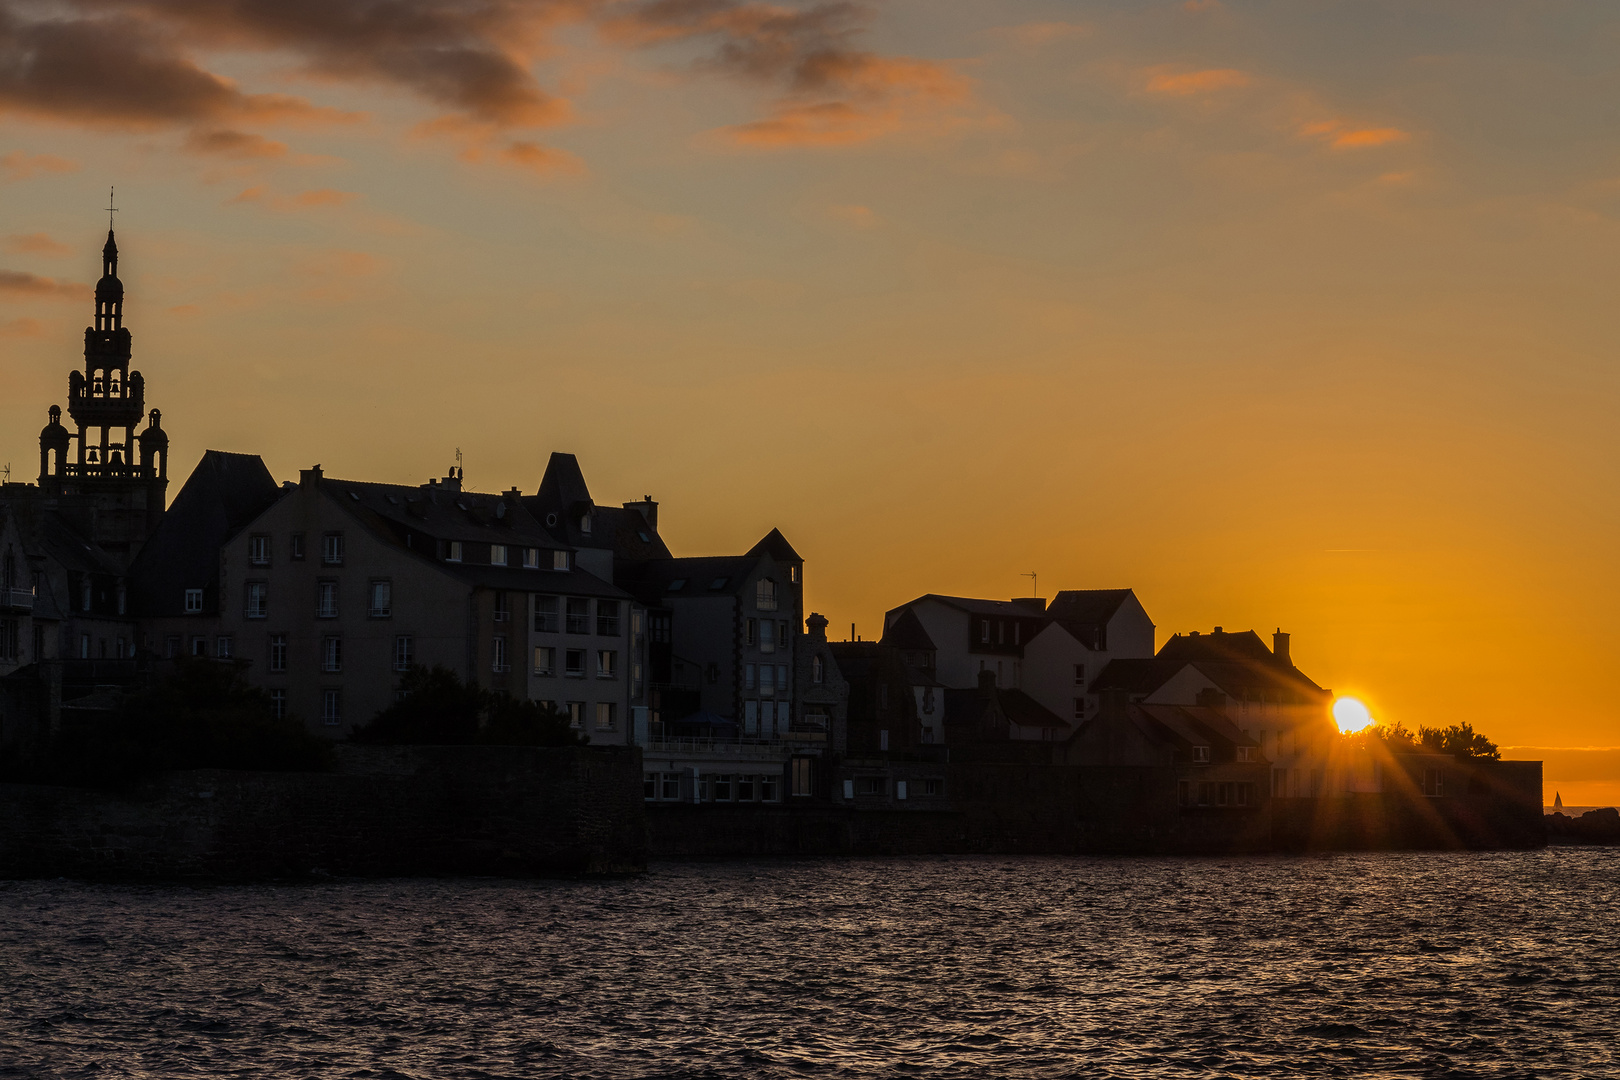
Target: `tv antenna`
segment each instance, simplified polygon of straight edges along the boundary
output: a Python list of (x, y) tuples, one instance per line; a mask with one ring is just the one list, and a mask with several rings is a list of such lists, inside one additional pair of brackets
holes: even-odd
[(10, 483), (11, 467), (8, 461), (0, 472), (3, 472), (3, 482)]
[(456, 466), (458, 479), (464, 479), (463, 455), (461, 448), (457, 447), (455, 453)]
[(1036, 572), (1031, 571), (1018, 576), (1026, 576), (1032, 578), (1032, 596), (1038, 597), (1038, 577)]

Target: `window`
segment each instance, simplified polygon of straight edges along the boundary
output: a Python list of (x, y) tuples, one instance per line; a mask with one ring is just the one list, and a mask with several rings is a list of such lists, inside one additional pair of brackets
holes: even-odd
[(373, 618), (391, 618), (391, 582), (386, 580), (374, 580), (369, 583), (368, 596), (368, 617)]
[(526, 569), (538, 569), (539, 565), (539, 550), (535, 548), (525, 548), (523, 554), (523, 567)]
[(600, 679), (614, 679), (617, 675), (617, 652), (613, 650), (597, 650), (597, 667), (596, 676)]
[[(207, 639), (202, 636), (195, 636), (191, 637), (190, 649), (191, 655), (195, 657), (205, 657), (207, 653)], [(84, 635), (81, 643), (83, 647), (82, 651), (84, 656), (88, 658), (89, 635)]]
[(574, 729), (582, 729), (584, 725), (584, 716), (585, 702), (569, 701), (566, 705), (565, 712), (569, 719), (570, 727)]
[(327, 726), (336, 726), (341, 723), (342, 715), (342, 698), (341, 691), (336, 689), (324, 689), (322, 693), (322, 723)]
[(777, 611), (777, 594), (776, 583), (770, 579), (761, 579), (756, 586), (756, 606), (759, 611)]
[(188, 614), (200, 613), (203, 608), (203, 590), (199, 588), (193, 589), (189, 588), (184, 590), (184, 611)]
[(1177, 782), (1177, 801), (1179, 806), (1185, 807), (1194, 805), (1193, 800), (1192, 785), (1191, 781), (1181, 780)]
[(642, 665), (638, 662), (633, 662), (631, 666), (630, 694), (633, 699), (641, 699), (643, 692), (643, 672)]
[(825, 680), (825, 665), (823, 657), (819, 656), (813, 656), (811, 663), (811, 680), (814, 685), (822, 685)]
[(752, 618), (747, 618), (745, 622), (744, 644), (752, 646), (756, 644), (758, 631), (757, 626), (759, 620)]
[(755, 776), (750, 774), (739, 774), (736, 778), (736, 801), (754, 801)]
[(414, 661), (413, 639), (409, 636), (397, 636), (395, 639), (393, 657), (393, 666), (395, 671), (404, 672), (410, 669)]
[(762, 695), (770, 696), (775, 693), (774, 678), (774, 666), (767, 664), (761, 664), (758, 669), (759, 691)]
[(1086, 712), (1086, 704), (1084, 698), (1078, 697), (1073, 699), (1073, 716), (1075, 720), (1083, 720)]
[(592, 517), (588, 514), (581, 516), (580, 523), (580, 529), (582, 533), (589, 535), (592, 531)]
[(714, 774), (713, 779), (713, 797), (715, 801), (731, 801), (733, 792), (733, 774)]
[(792, 758), (790, 774), (790, 795), (794, 797), (811, 797), (814, 793), (814, 758)]
[(788, 625), (786, 621), (777, 621), (777, 628), (776, 639), (782, 649), (787, 650), (789, 643)]
[(322, 660), (321, 669), (326, 672), (338, 672), (342, 670), (342, 638), (335, 636), (328, 636), (323, 638), (322, 645)]
[(930, 778), (920, 781), (920, 790), (922, 795), (929, 796), (939, 796), (943, 795), (944, 789), (944, 780), (936, 778)]
[(507, 639), (505, 635), (495, 635), (492, 640), (492, 671), (496, 673), (504, 673), (509, 671), (510, 667), (507, 658)]
[(775, 650), (774, 622), (768, 620), (761, 620), (759, 627), (760, 634), (759, 645), (760, 652), (771, 653)]
[(856, 795), (869, 796), (883, 796), (887, 791), (886, 777), (880, 776), (856, 777), (855, 784)]
[(305, 559), (304, 542), (304, 533), (292, 533), (289, 539), (289, 558), (293, 561), (301, 561)]
[(793, 583), (798, 583), (800, 579), (800, 568), (797, 566), (789, 566), (789, 580)]
[(751, 690), (755, 689), (757, 684), (756, 677), (756, 666), (752, 664), (747, 664), (744, 668), (744, 690)]
[(778, 691), (786, 694), (789, 688), (788, 673), (788, 669), (786, 665), (776, 665), (776, 687)]
[(611, 702), (598, 702), (595, 707), (595, 730), (609, 732), (616, 730), (616, 704)]
[(759, 702), (755, 700), (746, 700), (744, 704), (744, 734), (749, 735), (757, 735), (759, 730)]
[[(221, 635), (216, 638), (216, 657), (220, 659), (230, 659), (233, 655), (233, 637), (226, 635)], [(119, 653), (123, 652), (120, 641)]]
[(1287, 797), (1287, 770), (1278, 768), (1272, 771), (1273, 780), (1272, 789), (1272, 795), (1276, 798), (1282, 798)]
[(533, 649), (533, 673), (537, 676), (551, 677), (555, 675), (555, 657), (556, 649), (552, 647), (538, 646)]
[(86, 612), (90, 611), (92, 606), (93, 593), (92, 582), (87, 575), (82, 581), (81, 590), (81, 610)]
[(1239, 762), (1251, 762), (1255, 760), (1254, 755), (1254, 747), (1240, 746), (1236, 748), (1236, 760)]
[(1074, 664), (1074, 683), (1077, 685), (1083, 685), (1085, 682), (1085, 664)]
[(273, 714), (276, 719), (284, 719), (286, 715), (286, 697), (287, 693), (285, 689), (271, 689), (270, 694)]
[(988, 619), (980, 619), (980, 642), (987, 645), (990, 641), (990, 624)]
[(1425, 768), (1423, 779), (1423, 794), (1427, 797), (1444, 797), (1445, 791), (1445, 785), (1444, 770), (1436, 768)]
[(1236, 806), (1245, 807), (1255, 805), (1254, 784), (1247, 782), (1240, 782), (1235, 785), (1234, 797)]
[(287, 653), (287, 635), (283, 633), (269, 635), (268, 664), (268, 670), (273, 673), (281, 673), (286, 671)]
[(560, 630), (558, 610), (558, 596), (538, 595), (534, 597), (534, 613), (533, 628), (535, 632), (555, 633)]
[(761, 775), (759, 784), (761, 801), (771, 802), (779, 801), (779, 777), (769, 774)]
[(667, 587), (667, 591), (671, 593), (682, 591), (686, 583), (686, 579), (682, 578), (671, 579)]
[(583, 635), (590, 633), (590, 601), (580, 598), (566, 598), (565, 603), (565, 627), (567, 633)]
[(1210, 755), (1210, 747), (1206, 746), (1192, 746), (1192, 761), (1200, 763), (1207, 763), (1211, 760)]
[(338, 587), (336, 581), (319, 581), (317, 585), (317, 618), (330, 619), (338, 617)]
[(164, 652), (164, 657), (168, 659), (172, 659), (180, 655), (181, 647), (181, 637), (177, 635), (170, 635), (165, 637)]
[(504, 591), (496, 591), (493, 596), (493, 622), (502, 623), (510, 621), (510, 605), (509, 594)]
[(459, 563), (463, 561), (463, 554), (462, 543), (459, 541), (449, 541), (447, 545), (445, 561)]
[(612, 600), (597, 600), (597, 635), (616, 637), (620, 634), (619, 602)]
[(657, 796), (657, 790), (658, 774), (655, 772), (646, 772), (644, 775), (644, 800), (654, 800)]
[(660, 774), (661, 789), (660, 796), (663, 800), (674, 801), (680, 798), (681, 777), (679, 772), (665, 772)]
[(322, 562), (326, 565), (342, 565), (344, 561), (345, 548), (344, 541), (344, 534), (340, 532), (330, 532), (323, 535), (322, 554)]
[(246, 587), (245, 617), (249, 619), (262, 619), (267, 617), (268, 584), (264, 582), (249, 582)]
[(729, 577), (722, 576), (711, 579), (709, 586), (709, 591), (721, 591), (725, 589), (729, 583)]
[(19, 645), (19, 625), (17, 619), (5, 619), (0, 621), (0, 660), (9, 661), (14, 661), (18, 659)]
[(568, 571), (570, 568), (570, 552), (563, 550), (557, 550), (552, 552), (552, 569), (556, 571)]
[(261, 533), (250, 536), (249, 549), (249, 560), (252, 565), (265, 566), (270, 564), (270, 537)]
[(508, 565), (508, 549), (506, 545), (491, 545), (490, 554), (490, 561), (491, 565), (500, 566), (504, 566)]
[(565, 676), (569, 678), (585, 678), (585, 649), (567, 649), (565, 653)]

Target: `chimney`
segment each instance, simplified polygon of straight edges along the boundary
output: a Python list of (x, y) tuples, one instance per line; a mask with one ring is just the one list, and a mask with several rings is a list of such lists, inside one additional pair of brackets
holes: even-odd
[(450, 491), (460, 492), (462, 489), (461, 478), (461, 469), (452, 467), (449, 471), (449, 474), (439, 484)]
[(826, 629), (829, 624), (828, 620), (818, 613), (812, 613), (806, 621), (808, 630), (807, 635), (810, 642), (826, 642)]
[(1279, 628), (1274, 634), (1274, 645), (1273, 650), (1274, 662), (1280, 666), (1292, 666), (1290, 654), (1290, 634), (1282, 632)]
[(627, 502), (622, 505), (624, 509), (637, 511), (652, 529), (657, 530), (658, 504), (650, 495), (646, 495), (642, 501)]
[(300, 471), (300, 487), (306, 487), (318, 484), (322, 479), (323, 473), (320, 465), (316, 464), (312, 468)]

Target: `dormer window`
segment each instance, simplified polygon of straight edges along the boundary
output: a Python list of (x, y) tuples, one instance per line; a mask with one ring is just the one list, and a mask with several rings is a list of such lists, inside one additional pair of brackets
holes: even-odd
[(592, 519), (591, 515), (587, 514), (581, 517), (580, 522), (580, 531), (588, 536), (592, 531)]
[(983, 644), (989, 644), (990, 640), (990, 623), (988, 619), (980, 619), (980, 642)]
[(458, 541), (449, 541), (447, 547), (446, 561), (460, 563), (463, 557), (462, 543)]
[(563, 550), (558, 550), (553, 552), (552, 563), (552, 570), (567, 571), (570, 569), (570, 552)]
[(537, 569), (539, 566), (539, 549), (533, 548), (525, 548), (523, 556), (523, 566), (527, 569)]
[(508, 550), (506, 545), (493, 544), (490, 550), (490, 561), (491, 565), (500, 566), (504, 566), (508, 564)]
[(203, 589), (197, 588), (195, 589), (186, 589), (184, 593), (184, 611), (188, 614), (196, 614), (201, 612), (203, 607)]
[(1200, 745), (1196, 745), (1192, 747), (1192, 760), (1196, 763), (1209, 763), (1211, 759), (1210, 750), (1210, 746)]

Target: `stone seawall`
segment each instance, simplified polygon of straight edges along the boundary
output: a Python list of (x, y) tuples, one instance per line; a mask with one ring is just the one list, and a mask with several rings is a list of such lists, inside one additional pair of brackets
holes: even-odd
[(631, 748), (435, 747), (338, 747), (339, 765), (333, 773), (277, 773), (206, 770), (164, 774), (123, 792), (17, 784), (0, 784), (0, 878), (42, 877), (243, 880), (321, 875), (529, 875), (633, 872), (645, 867), (646, 835), (639, 750)]

